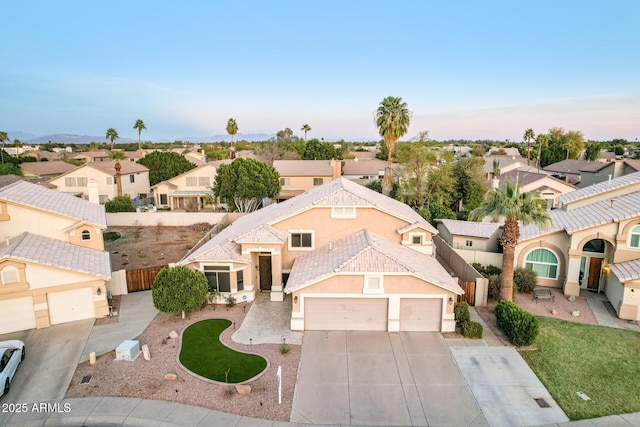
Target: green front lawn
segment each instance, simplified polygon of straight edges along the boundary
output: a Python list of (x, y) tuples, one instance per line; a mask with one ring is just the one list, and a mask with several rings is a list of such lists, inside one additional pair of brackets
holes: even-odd
[(210, 319), (197, 322), (189, 326), (183, 333), (182, 342), (179, 358), (184, 367), (199, 375), (219, 382), (240, 383), (254, 377), (266, 369), (267, 361), (261, 356), (243, 353), (229, 348), (220, 342), (219, 337), (221, 333), (231, 325), (231, 321), (224, 319)]
[[(522, 356), (571, 420), (575, 420), (599, 417), (608, 415), (640, 412), (640, 334), (631, 331), (606, 327), (581, 324), (540, 316), (540, 333), (534, 343), (538, 350), (521, 352)], [(575, 393), (580, 390), (592, 399), (586, 402)]]

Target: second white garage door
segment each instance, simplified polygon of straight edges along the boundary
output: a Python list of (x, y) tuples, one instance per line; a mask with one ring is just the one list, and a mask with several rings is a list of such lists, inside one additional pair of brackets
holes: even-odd
[(0, 300), (0, 334), (36, 328), (36, 324), (33, 300), (31, 296), (27, 297), (17, 298), (6, 300)]
[(441, 331), (442, 307), (442, 299), (438, 298), (421, 298), (415, 299), (403, 298), (400, 302), (400, 331)]
[(305, 298), (305, 330), (355, 330), (386, 331), (388, 320), (387, 308), (389, 299), (383, 298), (368, 299), (332, 298)]
[(52, 325), (73, 321), (91, 318), (95, 318), (95, 312), (92, 288), (83, 288), (74, 290), (50, 293), (47, 295), (49, 310), (50, 321)]

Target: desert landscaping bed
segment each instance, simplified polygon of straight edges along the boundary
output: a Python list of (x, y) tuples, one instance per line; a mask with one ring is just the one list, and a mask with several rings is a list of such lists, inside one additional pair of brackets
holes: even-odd
[[(284, 355), (279, 344), (242, 345), (232, 341), (231, 336), (240, 326), (252, 303), (242, 303), (230, 308), (223, 306), (210, 306), (188, 313), (187, 319), (181, 319), (179, 315), (160, 313), (138, 338), (140, 345), (148, 344), (151, 356), (151, 361), (145, 361), (142, 354), (134, 361), (115, 361), (115, 350), (99, 357), (94, 365), (86, 362), (79, 365), (74, 375), (66, 395), (69, 398), (105, 396), (113, 396), (172, 401), (245, 416), (280, 421), (289, 421), (301, 352), (301, 345), (288, 345), (289, 351)], [(237, 394), (234, 386), (214, 384), (197, 378), (180, 367), (177, 358), (180, 347), (179, 339), (169, 339), (170, 332), (174, 330), (179, 334), (188, 326), (197, 321), (215, 318), (225, 318), (236, 324), (220, 334), (220, 340), (231, 348), (261, 355), (270, 362), (266, 372), (254, 381), (247, 384), (251, 386), (251, 394)], [(278, 380), (276, 374), (278, 366), (282, 366), (282, 404), (278, 405)], [(177, 380), (165, 380), (165, 374), (177, 374)], [(85, 376), (91, 376), (89, 383), (79, 384)]]

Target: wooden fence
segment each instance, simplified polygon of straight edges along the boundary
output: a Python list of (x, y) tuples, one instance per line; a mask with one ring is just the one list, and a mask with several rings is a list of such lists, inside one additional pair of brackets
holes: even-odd
[(167, 267), (166, 265), (162, 266), (157, 266), (134, 270), (127, 270), (126, 272), (127, 288), (128, 292), (134, 292), (147, 290), (151, 289), (156, 276), (160, 270)]
[(473, 307), (475, 304), (475, 293), (476, 284), (475, 280), (470, 282), (458, 282), (459, 286), (466, 292), (458, 297), (459, 302), (466, 302)]

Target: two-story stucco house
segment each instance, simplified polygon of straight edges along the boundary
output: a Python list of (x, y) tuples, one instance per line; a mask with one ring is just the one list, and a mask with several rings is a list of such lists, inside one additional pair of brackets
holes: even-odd
[[(98, 200), (96, 202), (103, 204), (117, 196), (117, 184), (115, 166), (116, 161), (99, 161), (85, 164), (48, 181), (58, 192), (69, 193), (94, 202), (90, 189), (91, 184), (95, 183)], [(143, 165), (133, 162), (124, 160), (119, 162), (121, 166), (122, 194), (133, 198), (137, 197), (144, 198), (150, 193), (149, 170)]]
[(158, 183), (152, 187), (156, 207), (164, 207), (172, 209), (181, 209), (198, 210), (212, 206), (208, 201), (206, 196), (212, 196), (212, 187), (214, 183), (218, 168), (220, 163), (207, 163), (170, 179)]
[(4, 238), (0, 246), (0, 334), (84, 319), (104, 317), (109, 313), (105, 283), (111, 276), (109, 253), (104, 251), (102, 232), (106, 227), (106, 217), (104, 207), (24, 181), (17, 181), (0, 188), (0, 232)]
[(341, 161), (337, 160), (275, 160), (272, 165), (278, 172), (280, 176), (281, 192), (275, 199), (280, 202), (303, 193), (308, 190), (339, 178), (341, 175)]
[(184, 257), (179, 263), (201, 271), (207, 276), (211, 287), (221, 292), (223, 296), (232, 295), (240, 301), (251, 301), (257, 292), (270, 292), (272, 301), (282, 301), (285, 294), (292, 298), (291, 329), (296, 330), (326, 330), (451, 331), (455, 328), (453, 305), (462, 291), (455, 280), (438, 262), (433, 253), (432, 237), (438, 231), (408, 206), (343, 178), (338, 178), (283, 202), (271, 205), (240, 218), (198, 249)]

